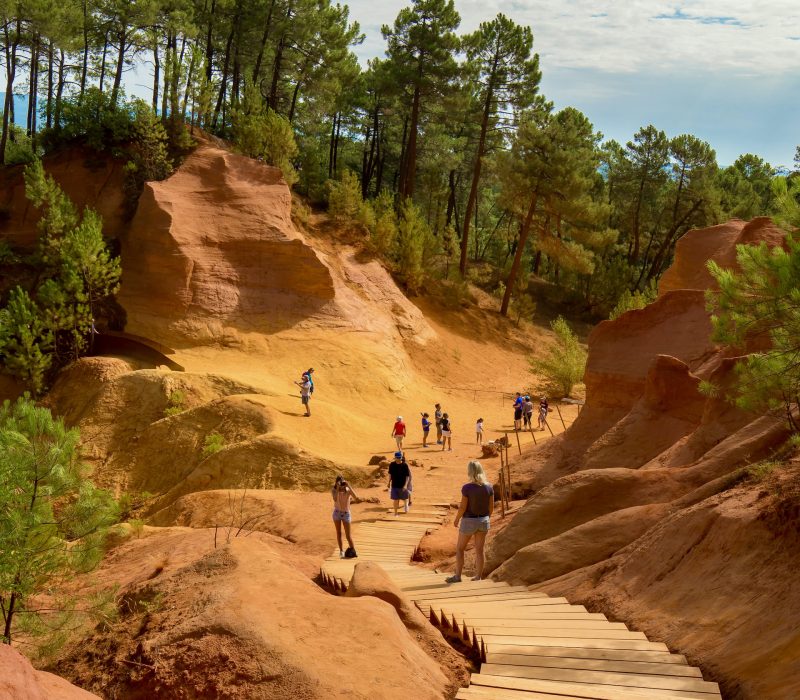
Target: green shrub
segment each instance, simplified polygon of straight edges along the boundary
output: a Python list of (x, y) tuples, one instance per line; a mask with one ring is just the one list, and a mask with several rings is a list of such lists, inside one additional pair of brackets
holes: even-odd
[(5, 165), (9, 166), (21, 164), (28, 164), (36, 159), (36, 154), (31, 140), (24, 129), (16, 125), (9, 124), (9, 138), (6, 145), (5, 161)]
[(614, 320), (627, 311), (641, 309), (656, 300), (657, 296), (657, 284), (654, 282), (642, 291), (629, 292), (631, 290), (625, 290), (615, 306), (609, 314), (609, 320)]
[(515, 323), (518, 327), (522, 319), (531, 321), (537, 309), (537, 304), (528, 293), (523, 293), (512, 296), (511, 307), (512, 311), (515, 317)]
[(335, 220), (341, 222), (354, 222), (358, 220), (365, 205), (361, 191), (361, 186), (357, 176), (349, 169), (343, 172), (340, 181), (329, 180), (327, 184), (328, 190), (328, 210), (331, 217)]
[(40, 394), (45, 385), (47, 374), (53, 363), (54, 334), (49, 326), (41, 309), (25, 290), (17, 286), (11, 291), (7, 305), (0, 310), (0, 358), (7, 371), (23, 380), (35, 395)]
[(393, 195), (387, 190), (383, 190), (370, 204), (372, 209), (374, 222), (370, 228), (371, 241), (378, 253), (387, 259), (392, 256), (396, 248), (398, 231), (397, 218), (394, 209)]
[(423, 282), (425, 274), (423, 265), (425, 252), (429, 245), (432, 233), (416, 205), (409, 199), (402, 206), (398, 222), (397, 235), (397, 250), (396, 254), (397, 274), (409, 292), (414, 293), (419, 290)]
[(11, 265), (19, 263), (21, 259), (14, 251), (6, 240), (0, 240), (0, 265)]
[(140, 539), (143, 533), (145, 524), (143, 520), (139, 519), (133, 519), (128, 521), (132, 532), (134, 536), (138, 539)]
[(542, 358), (536, 357), (530, 359), (531, 368), (534, 372), (544, 377), (545, 383), (544, 388), (553, 396), (569, 396), (575, 384), (581, 382), (585, 371), (587, 354), (578, 339), (564, 319), (560, 316), (551, 323), (551, 327), (556, 336), (555, 344), (545, 351)]
[(164, 416), (167, 417), (177, 415), (185, 410), (184, 403), (186, 398), (184, 392), (178, 390), (174, 390), (169, 394), (167, 405), (164, 411)]
[(203, 450), (202, 451), (202, 457), (205, 459), (215, 454), (224, 448), (225, 444), (225, 440), (223, 436), (216, 432), (212, 432), (205, 437)]

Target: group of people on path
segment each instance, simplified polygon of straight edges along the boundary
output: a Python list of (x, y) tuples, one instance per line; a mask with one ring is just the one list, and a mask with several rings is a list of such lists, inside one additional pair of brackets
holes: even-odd
[[(532, 424), (534, 409), (534, 404), (529, 395), (524, 395), (520, 392), (516, 392), (516, 396), (513, 403), (514, 417), (514, 426), (515, 430), (533, 430)], [(544, 395), (540, 397), (538, 412), (538, 425), (537, 430), (544, 430), (549, 427), (547, 420), (549, 409), (548, 399)]]
[[(434, 414), (434, 424), (436, 428), (436, 445), (442, 445), (442, 450), (452, 450), (452, 432), (451, 421), (448, 413), (443, 411), (440, 404), (436, 402)], [(402, 451), (407, 432), (407, 427), (402, 416), (397, 416), (390, 436), (395, 439), (397, 449)], [(430, 414), (426, 412), (420, 412), (423, 439), (422, 444), (423, 449), (429, 447), (429, 439), (431, 427)]]

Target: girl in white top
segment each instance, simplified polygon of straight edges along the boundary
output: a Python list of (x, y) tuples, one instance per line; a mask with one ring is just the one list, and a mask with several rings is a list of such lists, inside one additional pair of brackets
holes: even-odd
[(483, 429), (483, 418), (479, 418), (476, 424), (476, 444), (482, 445)]

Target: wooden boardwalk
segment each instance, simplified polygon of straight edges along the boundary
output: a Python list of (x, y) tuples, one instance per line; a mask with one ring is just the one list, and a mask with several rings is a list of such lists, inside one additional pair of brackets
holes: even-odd
[(444, 522), (448, 504), (416, 501), (411, 511), (396, 518), (390, 512), (374, 522), (354, 524), (353, 531), (358, 559), (339, 559), (337, 550), (322, 563), (321, 576), (325, 584), (338, 591), (345, 591), (357, 562), (366, 560), (378, 562), (407, 597), (448, 636), (455, 636), (474, 650), (481, 660), (480, 673), (472, 675), (469, 687), (458, 690), (457, 700), (565, 700), (572, 697), (587, 700), (662, 700), (669, 699), (720, 700), (718, 684), (703, 680), (700, 670), (688, 664), (684, 656), (670, 652), (665, 644), (649, 641), (643, 633), (629, 630), (623, 623), (611, 622), (602, 614), (589, 612), (582, 606), (523, 587), (489, 580), (445, 584), (446, 575), (410, 565), (410, 561), (424, 535)]

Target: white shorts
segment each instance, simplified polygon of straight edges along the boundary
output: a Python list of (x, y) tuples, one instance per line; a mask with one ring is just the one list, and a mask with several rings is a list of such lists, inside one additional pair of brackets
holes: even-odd
[(442, 436), (445, 437), (449, 437), (452, 435), (452, 431), (447, 430), (443, 430), (442, 432)]

